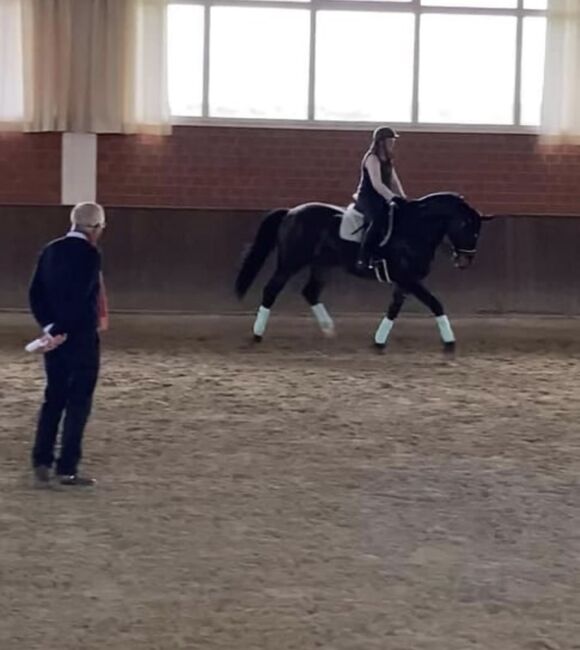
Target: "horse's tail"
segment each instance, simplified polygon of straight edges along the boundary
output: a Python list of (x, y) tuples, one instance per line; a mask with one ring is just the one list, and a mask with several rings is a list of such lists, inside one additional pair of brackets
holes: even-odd
[(269, 213), (263, 220), (259, 228), (253, 243), (250, 246), (244, 255), (241, 267), (238, 273), (235, 284), (235, 291), (239, 299), (243, 298), (254, 281), (267, 258), (276, 245), (278, 232), (282, 220), (288, 213), (288, 209), (279, 209)]

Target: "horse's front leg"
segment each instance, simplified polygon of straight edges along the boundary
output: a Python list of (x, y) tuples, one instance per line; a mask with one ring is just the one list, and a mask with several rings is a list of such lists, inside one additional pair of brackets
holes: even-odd
[(375, 334), (375, 346), (380, 349), (384, 349), (395, 321), (399, 314), (406, 299), (406, 294), (397, 284), (394, 289), (391, 302), (386, 315), (381, 322)]
[(455, 352), (456, 342), (454, 333), (448, 318), (445, 314), (442, 303), (425, 287), (419, 282), (415, 282), (409, 288), (411, 293), (434, 314), (442, 341), (444, 346), (444, 352), (451, 353)]

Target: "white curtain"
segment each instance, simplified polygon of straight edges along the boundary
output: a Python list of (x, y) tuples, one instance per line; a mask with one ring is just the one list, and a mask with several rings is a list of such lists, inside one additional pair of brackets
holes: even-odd
[(580, 144), (580, 0), (549, 0), (546, 51), (546, 57), (541, 130), (544, 143)]
[(170, 132), (170, 113), (168, 89), (167, 26), (167, 8), (168, 0), (128, 0), (125, 39), (125, 66), (123, 131), (130, 133), (135, 132), (166, 133)]
[(21, 0), (0, 0), (0, 128), (6, 129), (15, 128), (21, 128), (25, 113), (24, 69), (23, 22), (23, 9)]
[[(167, 80), (166, 29), (167, 0), (0, 0), (0, 5), (11, 20), (2, 21), (0, 12), (0, 78), (10, 86), (5, 102), (0, 98), (0, 128), (19, 122), (22, 130), (39, 131), (154, 133), (167, 133), (171, 131)], [(19, 26), (18, 34), (6, 45), (3, 38), (4, 21), (7, 33)], [(13, 121), (5, 104), (12, 106)], [(4, 81), (4, 70), (9, 70), (8, 81)], [(3, 50), (9, 47), (10, 51), (4, 57)]]

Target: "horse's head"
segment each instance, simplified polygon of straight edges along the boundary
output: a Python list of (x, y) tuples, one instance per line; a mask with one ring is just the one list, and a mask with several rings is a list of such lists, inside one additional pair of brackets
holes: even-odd
[(480, 213), (469, 205), (462, 197), (457, 197), (457, 202), (452, 206), (447, 214), (448, 218), (447, 220), (446, 235), (453, 249), (453, 255), (456, 267), (460, 269), (465, 269), (470, 266), (475, 256), (477, 249), (477, 245), (482, 223), (482, 217)]

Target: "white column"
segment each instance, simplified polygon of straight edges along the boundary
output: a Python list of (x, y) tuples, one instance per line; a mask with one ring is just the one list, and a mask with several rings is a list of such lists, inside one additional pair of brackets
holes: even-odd
[(81, 202), (90, 201), (96, 201), (97, 183), (97, 135), (87, 133), (63, 133), (62, 142), (61, 189), (61, 203), (65, 205), (74, 205)]

